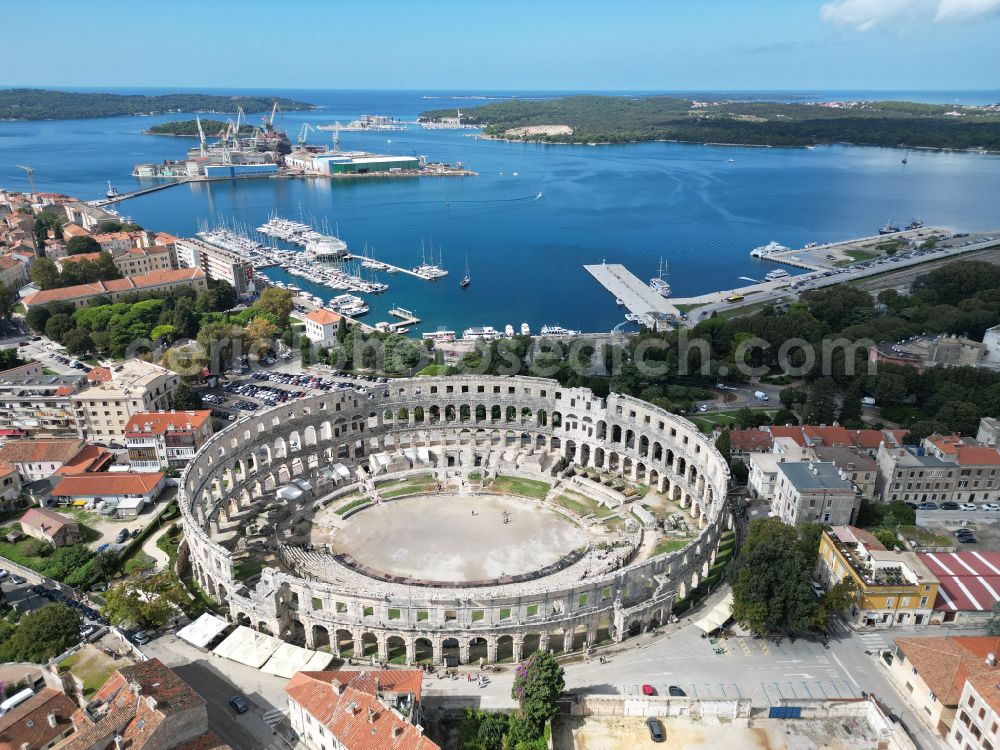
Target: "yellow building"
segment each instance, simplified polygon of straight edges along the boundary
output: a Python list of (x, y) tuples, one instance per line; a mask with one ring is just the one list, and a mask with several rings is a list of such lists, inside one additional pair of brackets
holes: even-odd
[(856, 599), (850, 610), (843, 613), (849, 623), (856, 626), (879, 627), (891, 627), (895, 625), (928, 625), (938, 593), (939, 581), (914, 552), (888, 551), (870, 532), (851, 526), (835, 526), (823, 533), (820, 541), (818, 572), (823, 585), (828, 588), (848, 577), (854, 581), (857, 591)]

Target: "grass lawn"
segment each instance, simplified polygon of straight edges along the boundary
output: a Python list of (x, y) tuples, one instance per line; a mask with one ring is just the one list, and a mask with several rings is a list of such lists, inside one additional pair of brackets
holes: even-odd
[(775, 300), (761, 301), (743, 305), (740, 305), (721, 310), (716, 313), (716, 317), (726, 319), (753, 314), (764, 308), (765, 306), (778, 304), (781, 300)]
[(545, 481), (525, 479), (514, 477), (498, 476), (491, 485), (491, 489), (496, 492), (513, 494), (540, 499), (544, 498), (551, 488), (550, 484)]
[(605, 518), (603, 522), (604, 526), (613, 531), (619, 531), (625, 528), (625, 520), (617, 516)]
[(660, 541), (654, 550), (653, 555), (658, 555), (683, 549), (691, 540), (665, 539)]
[(354, 509), (371, 501), (367, 496), (363, 496), (356, 498), (336, 509), (336, 513), (342, 516)]
[(248, 579), (260, 574), (265, 565), (263, 561), (252, 559), (248, 559), (238, 563), (235, 567), (235, 574), (237, 579), (242, 580)]
[(89, 696), (98, 690), (117, 668), (132, 664), (132, 660), (122, 659), (117, 660), (113, 659), (97, 648), (92, 645), (86, 645), (62, 662), (60, 666), (68, 669), (83, 682), (84, 693)]
[(140, 550), (140, 551), (126, 562), (124, 566), (124, 571), (126, 575), (130, 574), (137, 571), (143, 571), (152, 570), (155, 566), (155, 560), (151, 557)]
[(478, 482), (482, 480), (482, 476), (481, 472), (476, 471), (474, 472), (470, 472), (467, 479), (471, 482)]
[(433, 377), (438, 376), (444, 376), (451, 375), (455, 369), (450, 366), (446, 365), (430, 364), (416, 374), (418, 377), (423, 376), (429, 376)]
[(556, 504), (561, 506), (580, 516), (584, 516), (590, 513), (591, 509), (586, 504), (579, 502), (573, 498), (565, 494), (558, 496), (555, 500)]

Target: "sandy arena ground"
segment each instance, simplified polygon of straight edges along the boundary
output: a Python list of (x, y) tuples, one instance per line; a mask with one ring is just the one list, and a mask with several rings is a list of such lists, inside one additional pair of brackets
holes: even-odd
[[(333, 546), (337, 553), (345, 552), (370, 568), (389, 574), (403, 575), (436, 581), (476, 581), (523, 573), (547, 566), (591, 540), (588, 532), (560, 515), (522, 500), (497, 496), (472, 497), (450, 493), (389, 501), (352, 516), (333, 536)], [(502, 517), (505, 510), (510, 520), (505, 524)]]

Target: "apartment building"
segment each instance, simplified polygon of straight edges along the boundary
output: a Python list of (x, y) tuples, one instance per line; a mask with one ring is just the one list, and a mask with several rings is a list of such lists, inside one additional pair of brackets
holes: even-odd
[(341, 316), (323, 308), (311, 311), (304, 315), (305, 331), (307, 338), (318, 346), (331, 346), (336, 340), (336, 333)]
[[(6, 435), (39, 437), (78, 434), (75, 408), (70, 397), (80, 389), (84, 379), (83, 375), (55, 376), (45, 376), (38, 365), (38, 374), (24, 374), (19, 367), (0, 375), (0, 434)], [(32, 363), (24, 369), (29, 372), (38, 363)]]
[(175, 241), (177, 264), (193, 268), (199, 268), (210, 278), (226, 281), (233, 286), (238, 296), (243, 296), (253, 290), (253, 267), (248, 260), (228, 250), (194, 239), (183, 238)]
[(194, 411), (140, 412), (132, 415), (125, 427), (125, 441), (130, 465), (137, 470), (154, 470), (164, 467), (183, 467), (190, 460), (212, 434), (211, 410), (198, 410)]
[(796, 462), (778, 462), (772, 502), (772, 513), (788, 524), (795, 525), (811, 522), (836, 525), (850, 524), (855, 521), (860, 504), (860, 493), (845, 473), (833, 464), (815, 461)]
[(81, 436), (91, 441), (123, 443), (128, 422), (133, 415), (144, 412), (166, 411), (170, 408), (174, 391), (181, 380), (177, 374), (165, 368), (133, 358), (109, 368), (94, 368), (88, 375), (88, 384), (86, 388), (70, 396), (75, 412), (78, 429)]
[(876, 459), (878, 465), (877, 490), (885, 501), (922, 502), (941, 502), (945, 501), (978, 503), (996, 501), (1000, 494), (1000, 453), (995, 446), (978, 444), (974, 439), (952, 435), (946, 436), (934, 435), (924, 439), (919, 447), (891, 447), (885, 444), (879, 449)]

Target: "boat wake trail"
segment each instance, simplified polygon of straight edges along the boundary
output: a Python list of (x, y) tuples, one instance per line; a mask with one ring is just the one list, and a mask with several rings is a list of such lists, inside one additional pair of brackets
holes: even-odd
[(533, 202), (542, 198), (542, 193), (538, 192), (525, 196), (510, 198), (482, 199), (441, 199), (406, 201), (392, 201), (365, 205), (374, 207), (408, 205), (479, 205), (524, 204)]

